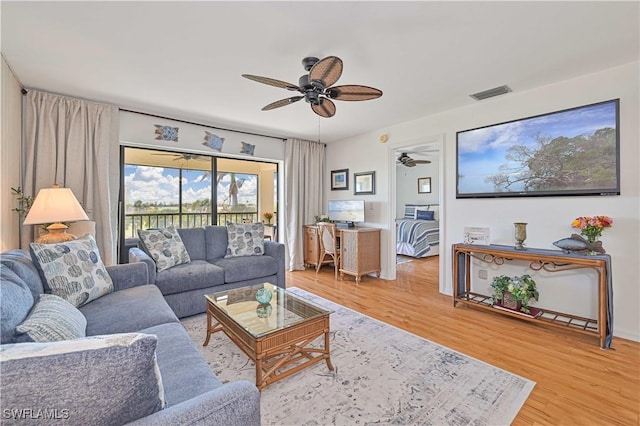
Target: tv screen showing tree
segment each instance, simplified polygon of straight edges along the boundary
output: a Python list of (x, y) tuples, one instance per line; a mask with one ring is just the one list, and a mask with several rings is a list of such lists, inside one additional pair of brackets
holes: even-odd
[(598, 195), (620, 195), (619, 171), (619, 99), (608, 101), (484, 127), (457, 132), (457, 198), (518, 197), (529, 196)]

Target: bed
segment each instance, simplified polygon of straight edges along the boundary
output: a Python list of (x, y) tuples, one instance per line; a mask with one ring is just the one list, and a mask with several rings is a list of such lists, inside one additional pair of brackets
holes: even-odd
[(419, 205), (407, 204), (405, 207), (405, 214), (403, 219), (396, 219), (397, 235), (397, 241), (396, 250), (397, 254), (420, 258), (439, 255), (439, 225), (437, 205)]

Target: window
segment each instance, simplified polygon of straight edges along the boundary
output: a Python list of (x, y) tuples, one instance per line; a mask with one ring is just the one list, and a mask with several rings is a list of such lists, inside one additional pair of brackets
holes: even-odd
[(213, 224), (222, 225), (247, 221), (255, 222), (261, 219), (264, 212), (274, 212), (277, 205), (277, 163), (233, 159), (208, 155), (163, 151), (152, 149), (122, 147), (121, 180), (122, 178), (120, 233), (120, 262), (126, 262), (128, 258), (128, 246), (135, 245), (135, 240), (125, 240), (137, 238), (137, 229), (161, 228), (171, 225), (183, 228), (199, 227)]

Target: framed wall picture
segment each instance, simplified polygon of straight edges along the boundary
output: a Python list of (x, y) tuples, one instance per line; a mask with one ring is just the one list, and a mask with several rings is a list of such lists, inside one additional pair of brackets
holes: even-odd
[(342, 169), (336, 170), (331, 171), (331, 190), (348, 190), (348, 169)]
[(354, 173), (354, 195), (368, 195), (375, 194), (375, 171), (369, 171), (371, 172)]
[(418, 178), (418, 192), (419, 194), (424, 193), (431, 193), (431, 178), (429, 177), (425, 177), (421, 178)]

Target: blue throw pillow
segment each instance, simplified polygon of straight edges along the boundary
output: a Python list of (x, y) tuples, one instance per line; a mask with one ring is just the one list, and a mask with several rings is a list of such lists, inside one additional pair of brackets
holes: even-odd
[[(157, 336), (137, 333), (126, 333), (44, 343), (21, 343), (0, 345), (0, 368), (2, 372), (2, 391), (0, 401), (2, 407), (12, 407), (56, 408), (60, 418), (55, 424), (94, 425), (118, 425), (127, 424), (165, 408), (164, 388), (156, 357)], [(28, 421), (30, 425), (36, 421)]]
[(419, 220), (434, 220), (434, 211), (425, 210), (421, 210), (420, 209), (416, 210), (416, 219)]
[(25, 340), (36, 342), (50, 342), (64, 340), (69, 340), (81, 338), (86, 336), (86, 331), (87, 321), (83, 314), (77, 308), (67, 301), (58, 296), (51, 294), (41, 294), (32, 309), (25, 321), (18, 325), (16, 328), (17, 333), (25, 334), (24, 339), (19, 339), (20, 341)]

